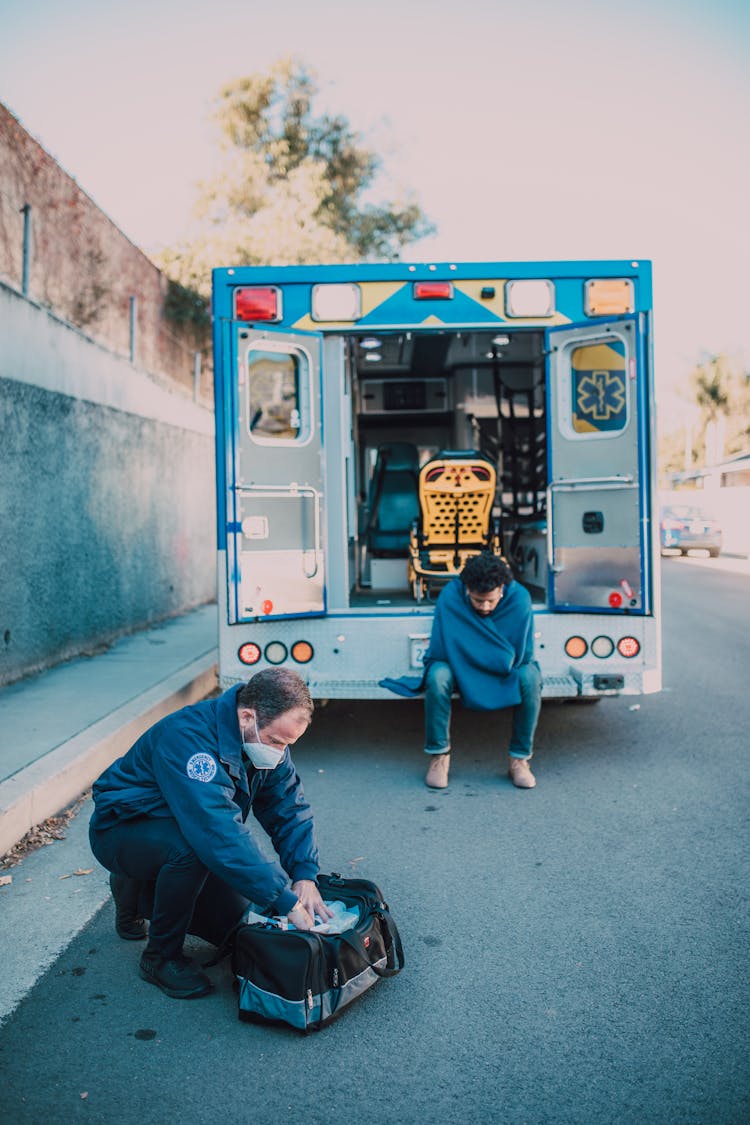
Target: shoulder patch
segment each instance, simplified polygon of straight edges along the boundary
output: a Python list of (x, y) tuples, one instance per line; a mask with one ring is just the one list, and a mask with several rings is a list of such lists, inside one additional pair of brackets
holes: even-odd
[(205, 752), (201, 752), (193, 755), (188, 761), (186, 767), (186, 772), (188, 777), (194, 780), (206, 783), (211, 781), (217, 773), (217, 766), (215, 761), (211, 755)]

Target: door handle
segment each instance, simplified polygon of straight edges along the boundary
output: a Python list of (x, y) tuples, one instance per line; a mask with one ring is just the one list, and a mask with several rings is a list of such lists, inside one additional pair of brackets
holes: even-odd
[[(310, 580), (317, 575), (319, 567), (318, 560), (320, 555), (321, 541), (321, 496), (319, 491), (309, 485), (301, 485), (293, 482), (289, 485), (265, 485), (261, 486), (243, 485), (237, 487), (236, 492), (241, 495), (251, 495), (257, 498), (295, 498), (299, 496), (304, 496), (312, 499), (313, 507), (314, 542), (313, 547), (302, 550), (303, 561), (302, 570), (305, 577)], [(304, 560), (312, 549), (314, 564), (313, 569), (309, 571)]]

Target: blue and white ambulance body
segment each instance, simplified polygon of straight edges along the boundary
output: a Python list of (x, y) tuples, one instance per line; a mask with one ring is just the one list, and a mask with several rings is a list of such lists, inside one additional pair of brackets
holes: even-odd
[(503, 552), (535, 603), (536, 653), (544, 675), (544, 697), (582, 699), (659, 691), (661, 674), (658, 518), (656, 513), (651, 270), (648, 261), (592, 261), (588, 262), (383, 264), (218, 268), (213, 275), (217, 457), (218, 567), (221, 684), (225, 687), (266, 666), (286, 664), (303, 674), (315, 698), (393, 698), (378, 681), (418, 672), (429, 639), (434, 602), (417, 596), (409, 581), (406, 537), (381, 551), (371, 528), (385, 525), (376, 475), (379, 449), (414, 451), (420, 466), (441, 451), (475, 451), (493, 460), (499, 481), (494, 514), (499, 517)]

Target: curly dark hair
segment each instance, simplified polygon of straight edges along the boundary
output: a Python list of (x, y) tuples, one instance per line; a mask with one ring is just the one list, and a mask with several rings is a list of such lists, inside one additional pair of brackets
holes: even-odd
[(307, 685), (299, 674), (291, 670), (278, 667), (263, 669), (255, 674), (238, 692), (237, 701), (240, 706), (251, 708), (255, 711), (258, 728), (262, 729), (284, 712), (298, 707), (307, 713), (308, 725), (312, 719), (314, 705)]
[(493, 590), (498, 587), (506, 587), (513, 579), (513, 573), (507, 561), (487, 551), (471, 557), (466, 563), (461, 573), (461, 579), (466, 589), (473, 593), (484, 594)]

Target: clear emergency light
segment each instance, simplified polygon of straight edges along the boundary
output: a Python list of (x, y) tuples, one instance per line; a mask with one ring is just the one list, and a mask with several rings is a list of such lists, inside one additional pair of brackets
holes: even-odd
[(508, 281), (505, 287), (505, 301), (506, 315), (513, 317), (544, 317), (551, 316), (554, 311), (555, 298), (554, 285), (550, 280), (542, 279)]
[(253, 321), (277, 322), (281, 320), (282, 299), (281, 290), (273, 286), (238, 288), (234, 291), (234, 314), (236, 320)]
[(312, 289), (311, 308), (312, 320), (320, 322), (337, 322), (357, 320), (361, 315), (361, 294), (359, 284), (350, 283), (315, 284)]

